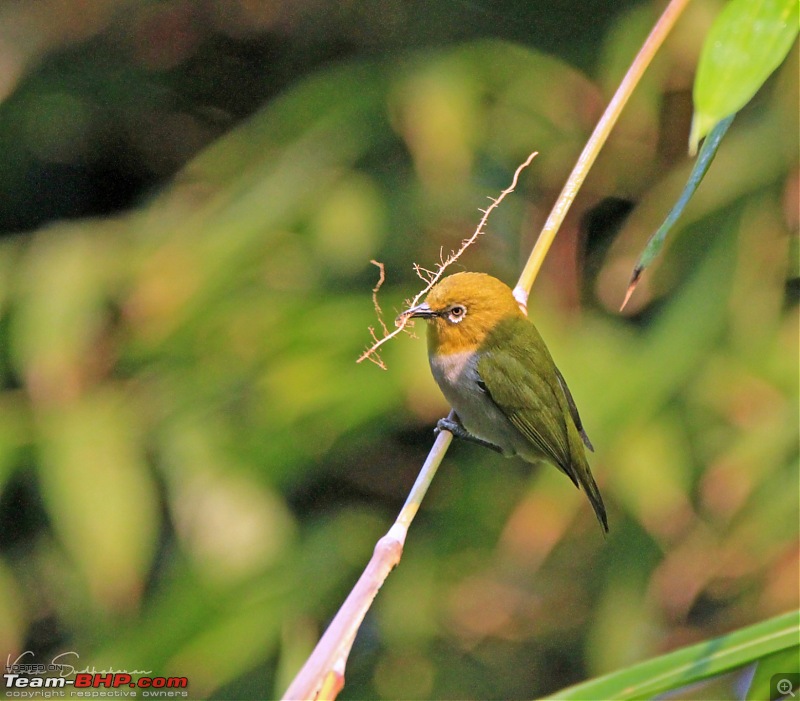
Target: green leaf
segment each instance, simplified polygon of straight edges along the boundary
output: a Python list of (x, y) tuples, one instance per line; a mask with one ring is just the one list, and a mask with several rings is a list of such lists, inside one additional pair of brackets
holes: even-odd
[(76, 381), (80, 371), (96, 343), (105, 319), (104, 298), (106, 291), (106, 272), (112, 265), (108, 253), (110, 249), (90, 227), (73, 224), (61, 224), (37, 235), (32, 239), (26, 256), (20, 264), (21, 273), (17, 301), (20, 309), (14, 318), (11, 347), (17, 371), (36, 382), (36, 392), (48, 395), (65, 393)]
[(794, 673), (800, 669), (800, 645), (774, 653), (760, 660), (746, 697), (747, 701), (759, 701), (770, 698), (772, 676), (784, 673)]
[(561, 691), (546, 698), (564, 700), (572, 699), (577, 700), (614, 699), (618, 701), (629, 699), (648, 699), (665, 692), (683, 687), (732, 670), (773, 654), (796, 646), (800, 632), (800, 611), (794, 611), (727, 634), (714, 639), (687, 647)]
[(95, 603), (108, 610), (129, 610), (137, 605), (155, 550), (159, 524), (159, 509), (157, 493), (142, 448), (137, 412), (127, 404), (121, 392), (103, 389), (41, 412), (38, 418), (42, 429), (41, 458), (38, 475), (48, 515), (64, 547), (82, 573)]
[(753, 96), (786, 56), (798, 33), (798, 0), (731, 0), (716, 19), (704, 43), (695, 80), (693, 93), (695, 109), (690, 138), (690, 153), (695, 153), (700, 140), (713, 129), (718, 122), (740, 110)]
[(703, 146), (685, 186), (681, 194), (664, 221), (648, 241), (632, 273), (627, 292), (621, 308), (625, 307), (640, 279), (642, 273), (660, 253), (667, 235), (678, 219), (691, 199), (709, 168), (715, 156), (722, 139), (733, 120), (733, 114), (718, 123), (704, 141)]

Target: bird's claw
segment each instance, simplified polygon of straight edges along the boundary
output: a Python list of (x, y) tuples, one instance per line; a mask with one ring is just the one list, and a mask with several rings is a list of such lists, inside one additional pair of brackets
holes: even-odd
[(447, 431), (451, 433), (456, 437), (460, 437), (465, 430), (461, 425), (456, 422), (446, 418), (442, 418), (437, 421), (436, 427), (434, 430), (434, 435), (438, 435), (441, 431)]
[(447, 418), (439, 419), (433, 433), (436, 435), (443, 431), (448, 431), (456, 438), (468, 441), (490, 449), (503, 455), (503, 449), (490, 442), (474, 436), (459, 422)]

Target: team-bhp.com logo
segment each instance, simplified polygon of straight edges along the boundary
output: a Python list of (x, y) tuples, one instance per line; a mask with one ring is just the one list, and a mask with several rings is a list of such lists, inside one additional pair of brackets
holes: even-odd
[(58, 654), (50, 663), (35, 662), (31, 651), (21, 654), (15, 661), (8, 660), (3, 675), (6, 698), (104, 698), (115, 697), (188, 698), (188, 679), (184, 677), (153, 676), (151, 671), (103, 670), (98, 671), (93, 667), (78, 668), (68, 662), (78, 662), (79, 656), (74, 652)]
[(10, 673), (5, 673), (6, 689), (39, 688), (65, 688), (69, 686), (79, 689), (99, 688), (103, 687), (116, 689), (123, 687), (146, 689), (183, 689), (188, 687), (188, 679), (184, 677), (142, 677), (135, 679), (129, 674), (125, 673), (107, 674), (93, 673), (77, 673), (74, 679), (67, 679), (63, 677), (31, 677)]

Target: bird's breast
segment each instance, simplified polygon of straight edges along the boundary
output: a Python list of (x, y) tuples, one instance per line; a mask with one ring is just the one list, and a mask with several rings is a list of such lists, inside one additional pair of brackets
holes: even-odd
[(468, 352), (446, 354), (434, 354), (429, 357), (430, 364), (433, 376), (443, 390), (445, 386), (453, 388), (460, 387), (466, 383), (476, 383), (480, 380), (477, 371), (478, 352)]
[(465, 428), (473, 435), (488, 441), (502, 448), (505, 454), (512, 455), (519, 452), (520, 436), (505, 415), (494, 402), (487, 393), (477, 369), (479, 354), (474, 351), (449, 354), (437, 354), (429, 356), (429, 360), (432, 374), (445, 397), (454, 409)]

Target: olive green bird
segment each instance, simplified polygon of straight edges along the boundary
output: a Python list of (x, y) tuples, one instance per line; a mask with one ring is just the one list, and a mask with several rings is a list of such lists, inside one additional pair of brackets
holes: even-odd
[(498, 279), (482, 273), (459, 273), (445, 278), (431, 289), (424, 303), (403, 312), (402, 317), (419, 317), (428, 321), (428, 350), (430, 366), (435, 380), (457, 415), (457, 421), (442, 418), (437, 425), (439, 430), (447, 430), (457, 437), (479, 443), (508, 457), (519, 456), (528, 462), (549, 461), (565, 473), (575, 485), (583, 488), (604, 531), (608, 531), (607, 517), (602, 498), (587, 461), (586, 448), (593, 450), (568, 387), (537, 329), (522, 312), (510, 288)]

